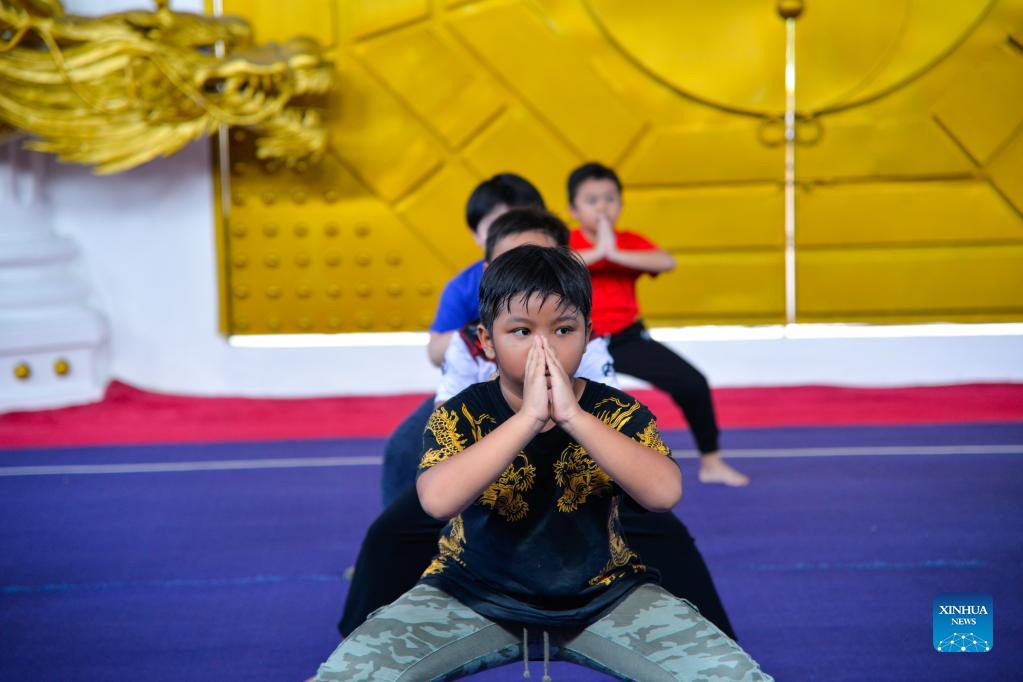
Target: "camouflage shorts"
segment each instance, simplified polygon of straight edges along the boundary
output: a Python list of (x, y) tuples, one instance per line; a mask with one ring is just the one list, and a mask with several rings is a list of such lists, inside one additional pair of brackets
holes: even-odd
[[(531, 626), (527, 633), (523, 628), (498, 624), (476, 613), (439, 589), (420, 584), (391, 604), (376, 611), (340, 645), (318, 671), (316, 682), (398, 681), (415, 682), (456, 679), (486, 669), (541, 656), (542, 628)], [(605, 617), (584, 629), (550, 629), (550, 659), (574, 662), (622, 679), (655, 682), (680, 680), (715, 682), (733, 681), (758, 682), (771, 680), (743, 650), (702, 616), (687, 601), (678, 599), (658, 586), (646, 584), (637, 588)]]

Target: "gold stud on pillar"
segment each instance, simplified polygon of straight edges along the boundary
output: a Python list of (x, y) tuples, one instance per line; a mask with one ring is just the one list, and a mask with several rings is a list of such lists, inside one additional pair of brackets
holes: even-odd
[(28, 363), (24, 362), (19, 362), (14, 368), (13, 372), (15, 377), (20, 380), (27, 380), (31, 375), (31, 369)]
[(69, 362), (64, 358), (58, 358), (54, 364), (54, 371), (57, 375), (62, 377), (66, 376), (70, 374), (71, 368)]

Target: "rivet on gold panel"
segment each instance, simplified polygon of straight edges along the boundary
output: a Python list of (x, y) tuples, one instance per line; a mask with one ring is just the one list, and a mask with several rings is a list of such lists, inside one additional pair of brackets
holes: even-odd
[(279, 229), (276, 224), (271, 223), (264, 226), (263, 232), (266, 237), (271, 238), (275, 237), (278, 233)]
[(244, 193), (238, 191), (234, 191), (231, 196), (233, 205), (240, 207), (245, 205), (245, 197)]
[(364, 298), (370, 296), (372, 292), (372, 287), (367, 284), (360, 284), (356, 286), (355, 291), (357, 295)]
[(339, 228), (336, 224), (332, 223), (328, 223), (325, 227), (324, 231), (327, 237), (336, 237), (339, 233)]
[(388, 264), (392, 266), (397, 266), (402, 263), (402, 259), (401, 255), (395, 252), (391, 252), (386, 255), (385, 259)]
[(365, 237), (369, 235), (371, 230), (370, 226), (365, 223), (360, 223), (355, 226), (355, 234), (360, 237)]
[(341, 257), (336, 253), (330, 253), (324, 259), (327, 266), (331, 267), (335, 267), (339, 265), (341, 261)]
[(309, 265), (310, 261), (310, 257), (306, 254), (299, 254), (295, 256), (294, 261), (295, 265), (299, 267), (305, 267)]
[(371, 255), (364, 253), (359, 253), (355, 258), (356, 264), (362, 267), (365, 267), (371, 264), (372, 260)]
[(307, 225), (303, 223), (297, 223), (294, 228), (294, 234), (298, 237), (304, 237), (308, 235), (309, 229)]
[(58, 358), (54, 364), (54, 373), (62, 377), (69, 375), (71, 371), (70, 363), (64, 358)]
[(433, 284), (427, 282), (423, 282), (417, 287), (417, 291), (424, 296), (428, 296), (432, 294), (434, 290)]
[(393, 297), (397, 297), (401, 295), (403, 291), (403, 287), (399, 284), (401, 283), (393, 282), (387, 286), (387, 293)]
[(404, 321), (402, 317), (394, 316), (389, 319), (389, 324), (393, 329), (397, 329), (402, 326)]
[(281, 294), (281, 288), (275, 285), (271, 285), (266, 288), (265, 293), (266, 297), (270, 299), (274, 299), (279, 298)]
[(20, 380), (27, 380), (31, 375), (31, 369), (29, 364), (25, 362), (19, 362), (14, 368), (13, 372), (15, 377)]
[(312, 322), (308, 317), (304, 317), (299, 319), (298, 324), (299, 328), (306, 330), (310, 329), (312, 326)]
[(266, 324), (268, 329), (272, 331), (276, 331), (281, 328), (281, 324), (280, 320), (274, 317), (268, 319)]
[(247, 267), (249, 261), (247, 257), (242, 255), (238, 255), (233, 259), (233, 263), (234, 267), (239, 269)]
[(298, 297), (304, 299), (309, 298), (312, 292), (310, 287), (307, 285), (301, 285), (296, 289), (296, 293)]
[(334, 190), (327, 190), (323, 193), (323, 197), (326, 202), (331, 204), (336, 202), (339, 198), (339, 193)]
[(425, 313), (420, 315), (418, 319), (419, 323), (419, 326), (424, 327), (428, 327), (433, 323), (433, 318), (428, 314)]
[(299, 205), (304, 204), (307, 199), (307, 195), (304, 191), (300, 190), (294, 190), (291, 194), (291, 198), (294, 203)]
[(358, 327), (362, 329), (368, 329), (372, 327), (372, 318), (368, 314), (364, 313), (358, 316), (357, 323)]
[(276, 193), (269, 191), (265, 191), (261, 196), (262, 201), (267, 205), (271, 205), (275, 203), (277, 199)]
[(241, 285), (236, 285), (233, 289), (234, 294), (236, 298), (240, 299), (244, 299), (248, 297), (250, 293), (248, 287)]
[(235, 321), (234, 326), (236, 330), (241, 331), (245, 331), (249, 329), (250, 325), (249, 321), (244, 318), (240, 318)]
[(269, 254), (264, 257), (264, 264), (269, 268), (274, 268), (278, 266), (280, 262), (280, 260), (278, 256), (274, 254)]
[(328, 297), (333, 298), (338, 298), (341, 294), (341, 287), (335, 284), (331, 284), (326, 287), (326, 293)]
[(331, 329), (340, 329), (341, 325), (341, 320), (336, 317), (330, 317), (327, 321), (327, 326)]
[(280, 169), (281, 165), (280, 161), (276, 159), (272, 159), (267, 161), (263, 164), (263, 169), (265, 173), (270, 174), (274, 174)]
[(244, 238), (247, 233), (247, 229), (244, 225), (240, 224), (235, 224), (231, 229), (231, 233), (233, 237), (240, 238)]

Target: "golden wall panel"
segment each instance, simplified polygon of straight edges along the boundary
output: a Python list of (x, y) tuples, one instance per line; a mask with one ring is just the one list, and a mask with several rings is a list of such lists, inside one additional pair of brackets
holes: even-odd
[(1000, 45), (995, 47), (982, 63), (976, 65), (952, 86), (950, 92), (934, 106), (935, 115), (959, 144), (963, 146), (980, 163), (986, 162), (1023, 121), (1023, 55), (1007, 46)]
[(460, 38), (524, 99), (537, 114), (545, 120), (583, 157), (610, 160), (616, 159), (640, 130), (643, 120), (589, 65), (581, 54), (526, 3), (492, 3), (481, 7), (471, 6), (455, 18), (452, 25)]
[[(933, 319), (975, 319), (979, 315), (989, 315), (996, 319), (1023, 314), (1023, 306), (1018, 293), (1023, 290), (1023, 245), (938, 248), (845, 249), (840, 251), (803, 251), (797, 262), (800, 310), (807, 321), (847, 319), (921, 318), (928, 314)], [(858, 292), (855, 298), (844, 294), (850, 290)]]
[[(571, 170), (582, 161), (556, 136), (524, 108), (514, 106), (503, 113), (477, 136), (464, 150), (463, 157), (480, 177), (488, 177), (510, 169), (530, 179), (540, 190), (549, 208), (566, 217), (565, 207), (567, 203), (565, 186), (567, 177)], [(464, 198), (458, 203), (464, 207)]]
[(798, 245), (802, 247), (825, 246), (835, 247), (880, 244), (918, 245), (922, 248), (930, 244), (1012, 242), (1023, 243), (1023, 232), (1018, 215), (988, 183), (975, 181), (921, 183), (877, 183), (831, 186), (821, 185), (800, 193), (797, 231)]
[[(1016, 131), (1016, 135), (1003, 147), (987, 168), (992, 185), (1003, 199), (1012, 206), (1019, 215), (1023, 217), (1023, 126)], [(1023, 228), (1017, 223), (1017, 234), (1023, 233)]]
[(784, 245), (784, 233), (780, 218), (783, 214), (783, 190), (777, 184), (751, 187), (693, 188), (683, 191), (668, 189), (632, 189), (627, 192), (621, 222), (623, 226), (642, 226), (641, 231), (664, 248), (673, 251), (757, 249), (773, 248), (780, 250)]
[[(323, 162), (291, 169), (259, 161), (244, 130), (230, 137), (219, 196), (222, 321), (226, 333), (422, 330), (431, 321), (442, 284), (480, 255), (464, 223), (464, 202), (475, 183), (498, 172), (517, 171), (537, 184), (551, 208), (566, 218), (565, 179), (572, 167), (589, 158), (616, 165), (626, 186), (622, 226), (648, 235), (678, 257), (678, 271), (640, 284), (641, 303), (652, 324), (784, 322), (784, 150), (780, 117), (784, 103), (784, 27), (771, 1), (743, 0), (715, 3), (609, 0), (321, 0), (305, 3), (226, 0), (225, 11), (250, 19), (260, 42), (310, 34), (327, 47), (337, 69), (337, 88), (320, 105), (331, 138)], [(1023, 320), (1023, 42), (1023, 0), (868, 0), (852, 5), (810, 1), (797, 24), (797, 320), (860, 321)]]
[(839, 115), (828, 125), (817, 143), (799, 148), (797, 174), (800, 179), (893, 178), (956, 176), (968, 177), (974, 173), (975, 166), (933, 118), (922, 116), (914, 119), (894, 120), (879, 120), (858, 112), (848, 115)]
[[(407, 102), (421, 120), (428, 122), (452, 146), (460, 146), (501, 109), (504, 103), (502, 94), (489, 77), (450, 41), (446, 41), (429, 27), (417, 26), (398, 33), (390, 33), (357, 45), (354, 49), (368, 69), (378, 74), (392, 92)], [(432, 83), (434, 87), (419, 87), (423, 81)], [(459, 106), (451, 106), (452, 101), (457, 101)]]
[(654, 325), (663, 326), (689, 324), (733, 324), (751, 321), (759, 324), (784, 322), (784, 261), (781, 252), (765, 251), (761, 252), (698, 254), (676, 254), (679, 268), (671, 273), (653, 278), (642, 278), (638, 287), (644, 306), (644, 317)]

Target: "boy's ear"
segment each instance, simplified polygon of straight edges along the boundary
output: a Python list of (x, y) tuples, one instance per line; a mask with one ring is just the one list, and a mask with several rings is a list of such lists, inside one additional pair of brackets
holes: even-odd
[(586, 341), (588, 344), (592, 337), (592, 333), (593, 329), (592, 322), (591, 320), (587, 320), (586, 327)]
[(488, 360), (494, 361), (496, 358), (496, 353), (494, 349), (492, 337), (483, 324), (477, 324), (477, 335), (480, 341), (481, 345)]
[(580, 218), (574, 206), (574, 201), (568, 205), (569, 213), (575, 222), (581, 222)]

